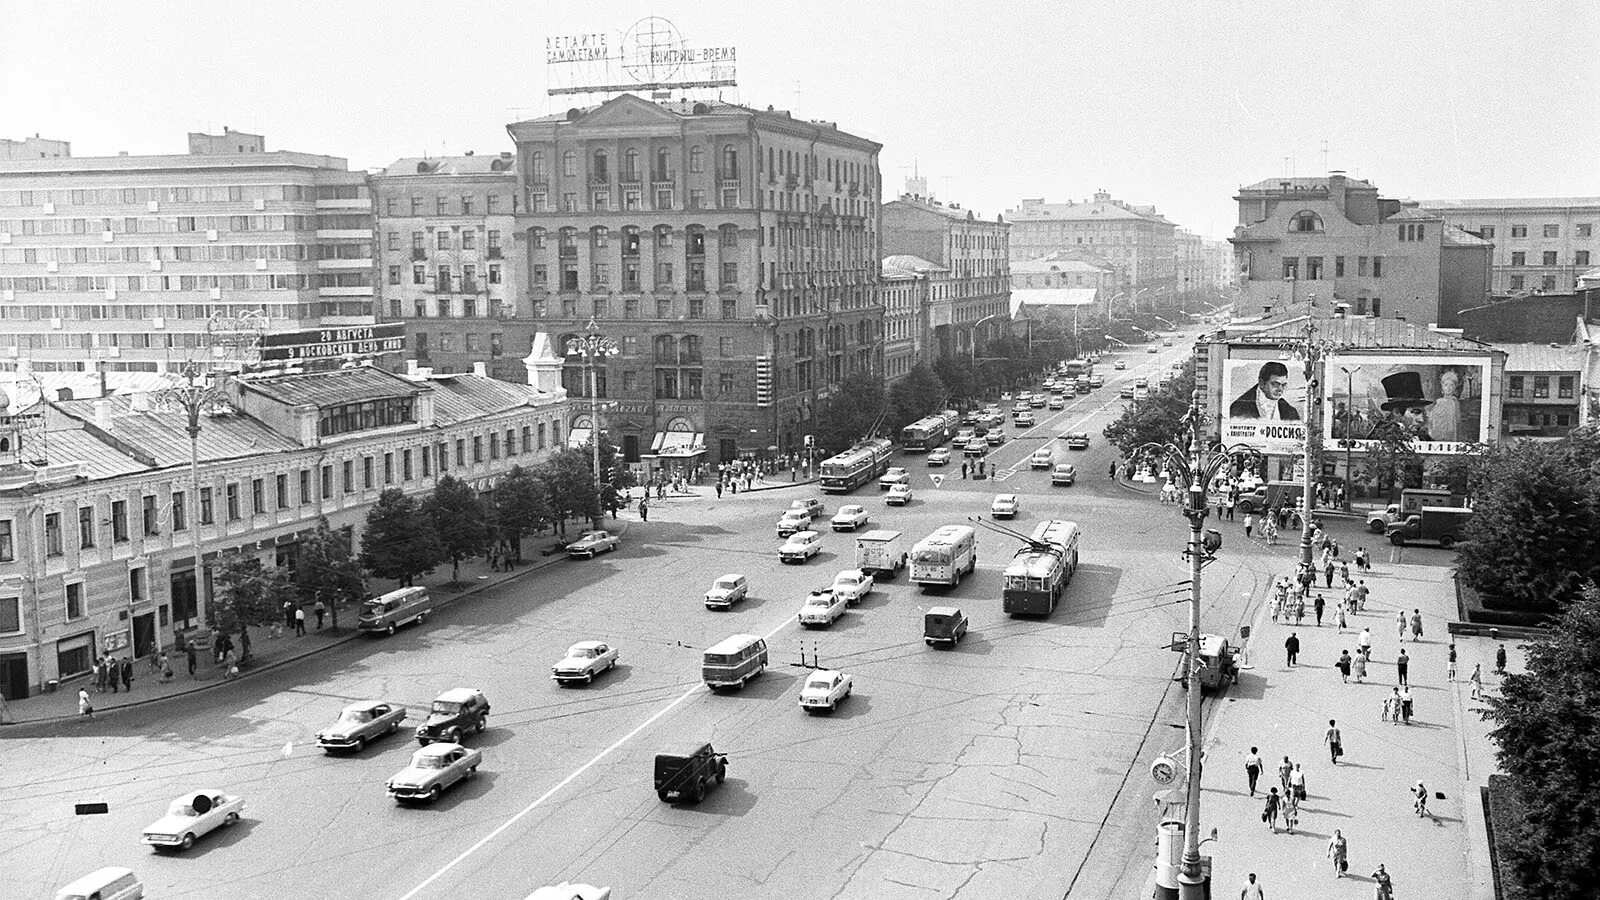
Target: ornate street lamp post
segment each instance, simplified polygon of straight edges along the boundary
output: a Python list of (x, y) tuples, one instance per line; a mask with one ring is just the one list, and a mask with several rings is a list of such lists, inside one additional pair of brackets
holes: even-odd
[[(1325, 359), (1328, 354), (1341, 349), (1343, 345), (1317, 337), (1318, 329), (1315, 320), (1308, 317), (1299, 337), (1283, 342), (1279, 347), (1288, 357), (1303, 362), (1306, 385), (1305, 438), (1303, 450), (1304, 472), (1302, 506), (1302, 529), (1300, 547), (1300, 563), (1308, 569), (1312, 564), (1313, 553), (1312, 540), (1313, 535), (1312, 514), (1318, 474), (1314, 465), (1320, 457), (1321, 424), (1320, 409), (1320, 375), (1325, 366)], [(1315, 296), (1309, 298), (1314, 308)]]
[[(201, 485), (198, 456), (198, 438), (201, 431), (200, 418), (203, 413), (227, 402), (226, 394), (217, 383), (215, 373), (204, 370), (192, 361), (185, 365), (181, 375), (183, 380), (155, 394), (153, 399), (159, 408), (184, 412), (187, 418), (186, 429), (190, 443), (190, 482), (189, 525), (193, 563), (195, 614), (202, 623), (208, 619), (204, 591), (204, 570), (201, 543)], [(174, 625), (178, 619), (174, 609)]]
[[(606, 359), (621, 354), (615, 341), (601, 334), (596, 320), (592, 317), (585, 328), (585, 335), (568, 339), (566, 346), (566, 356), (581, 358), (588, 387), (591, 427), (592, 464), (598, 501), (604, 497), (600, 458), (601, 427), (597, 391), (596, 365)], [(597, 515), (596, 528), (600, 525)]]
[(1351, 455), (1355, 437), (1353, 430), (1354, 401), (1353, 394), (1353, 375), (1360, 370), (1361, 366), (1349, 367), (1341, 366), (1341, 370), (1347, 375), (1347, 392), (1344, 436), (1345, 458), (1345, 479), (1343, 497), (1343, 507), (1345, 512), (1351, 512), (1351, 500), (1353, 492), (1353, 476)]

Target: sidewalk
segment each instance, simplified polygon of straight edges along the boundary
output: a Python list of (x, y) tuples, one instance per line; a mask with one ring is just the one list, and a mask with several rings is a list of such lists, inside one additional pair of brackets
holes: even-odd
[[(78, 689), (87, 688), (97, 719), (121, 710), (224, 686), (229, 683), (209, 652), (199, 652), (194, 676), (188, 675), (185, 655), (172, 653), (168, 648), (174, 679), (163, 683), (158, 673), (150, 671), (148, 659), (135, 660), (133, 691), (97, 693), (90, 675), (63, 682), (55, 693), (40, 693), (26, 699), (7, 702), (8, 725), (77, 719)], [(338, 609), (339, 628), (332, 628), (332, 616), (319, 631), (308, 608), (307, 634), (297, 637), (291, 629), (274, 638), (268, 626), (250, 626), (251, 657), (241, 669), (239, 681), (365, 636), (355, 629), (359, 605), (346, 603)], [(492, 586), (523, 577), (529, 573), (567, 560), (565, 554), (540, 555), (555, 541), (549, 534), (523, 538), (523, 563), (510, 572), (492, 572), (485, 557), (462, 562), (460, 584), (451, 584), (451, 567), (448, 562), (415, 583), (429, 588), (439, 608)], [(396, 583), (380, 579), (369, 579), (368, 590), (375, 595), (395, 588)], [(621, 518), (608, 520), (607, 527), (614, 532), (625, 534), (630, 522)]]
[[(1396, 896), (1494, 900), (1480, 790), (1494, 770), (1494, 748), (1466, 680), (1476, 663), (1482, 663), (1485, 690), (1498, 688), (1492, 662), (1497, 644), (1485, 638), (1457, 636), (1457, 681), (1447, 682), (1448, 623), (1456, 617), (1455, 595), (1448, 568), (1378, 563), (1365, 579), (1372, 592), (1365, 610), (1355, 615), (1342, 635), (1328, 615), (1319, 629), (1310, 610), (1301, 626), (1271, 622), (1262, 596), (1248, 645), (1249, 669), (1210, 709), (1205, 752), (1210, 766), (1202, 793), (1202, 831), (1219, 828), (1219, 841), (1203, 850), (1214, 857), (1212, 896), (1233, 897), (1254, 871), (1269, 897), (1370, 898), (1375, 891), (1370, 875), (1381, 862), (1393, 878)], [(1266, 790), (1279, 783), (1276, 768), (1285, 755), (1302, 765), (1308, 792), (1295, 833), (1274, 832), (1261, 820)], [(1381, 721), (1382, 702), (1397, 683), (1396, 656), (1402, 646), (1410, 657), (1409, 678), (1416, 712), (1409, 726)], [(1354, 653), (1361, 628), (1372, 630), (1373, 649), (1365, 683), (1343, 683), (1334, 663), (1345, 648)], [(1425, 628), (1424, 640), (1397, 645), (1396, 613), (1420, 609)], [(1325, 851), (1336, 827), (1348, 841), (1349, 875), (1337, 880)], [(1256, 798), (1249, 797), (1243, 760), (1254, 745), (1265, 763)], [(1323, 740), (1330, 718), (1338, 722), (1346, 755), (1334, 766)], [(1414, 814), (1410, 791), (1420, 779), (1427, 786), (1430, 818)], [(1302, 643), (1297, 667), (1287, 667), (1283, 645), (1291, 631)], [(1522, 651), (1508, 643), (1513, 668), (1521, 666)]]

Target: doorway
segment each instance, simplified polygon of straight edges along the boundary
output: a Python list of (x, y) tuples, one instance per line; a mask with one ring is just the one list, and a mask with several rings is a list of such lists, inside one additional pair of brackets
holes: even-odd
[(133, 652), (135, 657), (144, 657), (152, 654), (156, 651), (155, 630), (155, 614), (151, 612), (133, 616)]
[(0, 655), (0, 696), (9, 701), (24, 699), (29, 696), (29, 684), (27, 654), (9, 653)]

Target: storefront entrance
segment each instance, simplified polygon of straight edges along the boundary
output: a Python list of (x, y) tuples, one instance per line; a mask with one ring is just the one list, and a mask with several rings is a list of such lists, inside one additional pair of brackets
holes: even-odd
[(19, 700), (28, 697), (30, 692), (27, 658), (26, 654), (14, 653), (0, 654), (0, 696), (7, 700)]

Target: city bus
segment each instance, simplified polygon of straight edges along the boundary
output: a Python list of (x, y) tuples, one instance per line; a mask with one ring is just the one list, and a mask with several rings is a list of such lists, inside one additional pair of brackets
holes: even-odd
[(822, 491), (830, 493), (847, 493), (866, 483), (874, 481), (887, 470), (892, 453), (892, 443), (886, 439), (871, 439), (860, 443), (850, 449), (822, 461), (819, 468)]
[(1054, 546), (1044, 546), (1042, 550), (1031, 546), (1020, 549), (1003, 572), (1003, 610), (1011, 616), (1032, 615), (1048, 615), (1053, 612), (1070, 576), (1061, 550)]
[(1086, 359), (1075, 359), (1061, 363), (1061, 374), (1074, 381), (1079, 378), (1087, 378), (1092, 372), (1092, 364)]
[(941, 414), (917, 420), (900, 430), (900, 445), (908, 453), (924, 453), (942, 444), (950, 439), (950, 421)]
[(977, 549), (976, 532), (972, 527), (961, 525), (945, 525), (936, 530), (914, 546), (911, 553), (911, 582), (923, 585), (957, 586), (963, 576), (975, 570)]

